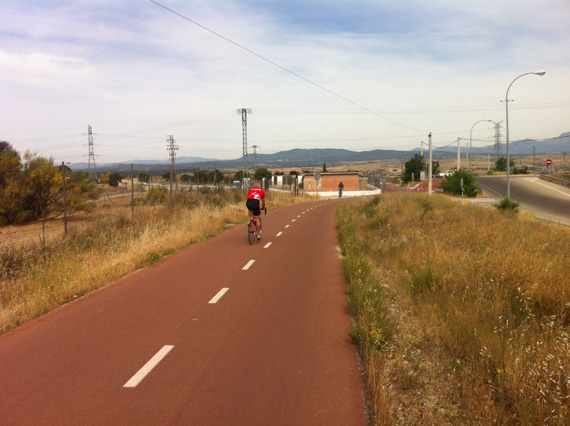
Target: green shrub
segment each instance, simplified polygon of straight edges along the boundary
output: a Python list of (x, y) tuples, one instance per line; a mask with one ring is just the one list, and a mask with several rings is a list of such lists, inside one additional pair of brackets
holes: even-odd
[(506, 212), (517, 213), (519, 209), (520, 205), (520, 203), (518, 202), (505, 197), (498, 203), (494, 205), (498, 210)]
[[(480, 191), (479, 187), (475, 183), (475, 175), (472, 173), (464, 169), (459, 169), (451, 175), (446, 177), (441, 186), (442, 192), (449, 193), (456, 195), (463, 195), (467, 197), (475, 197)], [(462, 180), (463, 182), (463, 188), (462, 185)]]
[(155, 204), (159, 204), (163, 203), (166, 199), (168, 195), (168, 190), (164, 187), (153, 187), (148, 190), (148, 191), (146, 195), (146, 199), (147, 203), (155, 205)]

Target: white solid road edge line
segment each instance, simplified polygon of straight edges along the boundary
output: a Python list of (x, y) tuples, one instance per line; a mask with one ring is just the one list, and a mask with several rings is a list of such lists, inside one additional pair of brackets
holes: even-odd
[(241, 269), (243, 270), (247, 270), (252, 266), (255, 261), (256, 260), (251, 260)]
[(128, 388), (133, 388), (137, 386), (160, 362), (175, 346), (169, 345), (165, 345), (129, 380), (123, 387)]
[(221, 298), (229, 289), (230, 288), (223, 288), (207, 303), (212, 304), (214, 304), (218, 302)]

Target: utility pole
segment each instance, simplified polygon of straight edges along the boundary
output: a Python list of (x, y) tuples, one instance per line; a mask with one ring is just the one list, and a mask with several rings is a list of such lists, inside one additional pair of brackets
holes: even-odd
[(457, 140), (457, 170), (459, 170), (461, 166), (460, 165), (461, 160), (460, 153), (460, 148), (461, 150), (460, 144), (461, 138), (458, 137)]
[(565, 151), (562, 152), (563, 156), (563, 164), (565, 167), (565, 159), (567, 152)]
[(235, 111), (242, 116), (242, 133), (243, 155), (242, 153), (243, 159), (243, 173), (242, 184), (243, 186), (243, 181), (249, 174), (249, 163), (247, 147), (247, 113), (252, 114), (252, 109), (242, 108)]
[(167, 135), (167, 149), (171, 158), (170, 182), (170, 200), (172, 200), (173, 182), (175, 175), (175, 162), (176, 152), (179, 148), (175, 143), (174, 139), (172, 135)]
[(423, 139), (421, 142), (421, 155), (423, 159), (424, 151), (424, 147), (423, 149), (424, 143)]
[(254, 150), (254, 171), (257, 170), (256, 153), (256, 148), (258, 147), (257, 145), (253, 145), (252, 147)]
[(94, 149), (93, 138), (92, 129), (90, 125), (88, 125), (88, 149), (89, 153), (88, 162), (88, 172), (94, 174), (95, 180), (97, 179), (96, 170), (95, 158)]
[(432, 160), (432, 133), (430, 132), (428, 136), (429, 140), (429, 154), (428, 175), (428, 182), (429, 180), (428, 187), (428, 195), (431, 196), (432, 194), (432, 165), (433, 167)]
[(536, 150), (536, 148), (534, 145), (533, 148), (533, 172), (536, 166), (535, 165)]
[(488, 153), (488, 171), (490, 170), (491, 166), (490, 153)]

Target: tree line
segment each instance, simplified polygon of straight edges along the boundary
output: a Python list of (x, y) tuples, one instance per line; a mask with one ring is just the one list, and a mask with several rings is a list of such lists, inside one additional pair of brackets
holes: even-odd
[[(232, 175), (230, 174), (225, 174), (218, 169), (213, 170), (198, 170), (192, 173), (187, 173), (177, 174), (172, 176), (173, 181), (178, 181), (186, 185), (195, 184), (230, 184), (234, 181), (241, 181), (245, 173), (241, 170)], [(100, 176), (100, 182), (109, 184), (110, 186), (117, 187), (119, 182), (124, 178), (122, 174), (118, 172), (110, 172)], [(251, 177), (255, 180), (268, 179), (272, 179), (272, 172), (265, 168), (257, 168)], [(153, 177), (147, 172), (140, 172), (137, 176), (138, 181), (144, 183), (149, 183)], [(167, 171), (160, 175), (161, 179), (167, 182), (171, 180), (171, 172)]]
[(0, 225), (8, 225), (21, 224), (48, 217), (56, 217), (65, 211), (89, 210), (94, 207), (86, 201), (98, 198), (98, 191), (92, 175), (83, 171), (72, 172), (68, 166), (55, 166), (53, 158), (46, 158), (27, 151), (21, 156), (7, 141), (0, 141)]

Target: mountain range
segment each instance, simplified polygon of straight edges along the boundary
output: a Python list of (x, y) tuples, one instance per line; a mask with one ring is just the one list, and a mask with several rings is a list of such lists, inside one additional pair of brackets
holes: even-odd
[[(325, 163), (329, 166), (341, 165), (347, 163), (409, 158), (418, 152), (420, 148), (409, 151), (387, 150), (376, 150), (356, 152), (345, 149), (295, 149), (269, 154), (256, 154), (256, 163), (258, 167), (276, 168), (280, 169), (293, 167), (298, 168), (308, 168), (321, 166)], [(570, 151), (570, 132), (562, 133), (559, 137), (542, 140), (527, 139), (510, 143), (510, 154), (514, 156), (521, 155), (533, 155), (533, 149), (536, 155)], [(209, 158), (193, 157), (177, 157), (176, 162), (177, 171), (181, 172), (199, 169), (241, 169), (243, 165), (242, 157), (232, 160), (218, 160)], [(129, 171), (131, 163), (135, 164), (138, 172), (143, 171), (154, 172), (168, 170), (171, 159), (163, 160), (136, 160), (120, 163), (98, 165), (97, 169), (101, 172), (116, 171)], [(433, 160), (452, 158), (457, 155), (457, 148), (454, 144), (446, 147), (433, 149)], [(494, 154), (494, 144), (484, 147), (474, 147), (472, 151), (473, 155)], [(88, 170), (88, 163), (76, 163), (71, 165), (74, 170)], [(249, 153), (249, 163), (251, 168), (254, 161), (253, 155)], [(462, 146), (461, 151), (464, 156), (466, 147)], [(502, 153), (506, 150), (504, 142), (502, 145)], [(424, 146), (424, 155), (427, 155), (427, 150)], [(462, 145), (466, 145), (463, 140)]]

